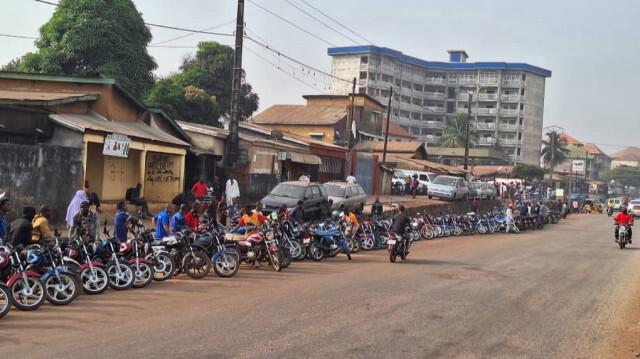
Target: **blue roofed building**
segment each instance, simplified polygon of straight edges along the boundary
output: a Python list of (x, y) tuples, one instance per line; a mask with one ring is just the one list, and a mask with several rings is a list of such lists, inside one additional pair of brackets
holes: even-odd
[[(416, 136), (418, 140), (434, 146), (441, 137), (447, 120), (459, 112), (467, 114), (471, 107), (472, 126), (477, 132), (479, 139), (475, 147), (500, 147), (508, 153), (513, 163), (539, 164), (540, 152), (540, 139), (542, 135), (545, 88), (545, 80), (551, 76), (551, 71), (524, 63), (490, 62), (468, 62), (469, 55), (463, 50), (449, 50), (449, 62), (428, 61), (409, 56), (392, 49), (369, 45), (347, 47), (329, 48), (328, 53), (332, 58), (332, 76), (344, 79), (356, 78), (356, 92), (370, 95), (386, 105), (389, 99), (389, 88), (393, 86), (391, 120)], [(343, 95), (351, 92), (353, 84), (333, 78), (331, 86), (331, 95)]]

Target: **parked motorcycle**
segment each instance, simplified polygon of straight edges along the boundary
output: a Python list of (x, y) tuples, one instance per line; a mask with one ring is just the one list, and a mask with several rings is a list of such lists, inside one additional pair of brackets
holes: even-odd
[(31, 271), (27, 271), (21, 252), (23, 249), (22, 245), (15, 248), (3, 247), (4, 251), (0, 252), (0, 280), (6, 284), (12, 302), (18, 309), (26, 311), (34, 310), (40, 307), (46, 298), (43, 284), (38, 273)]
[(40, 274), (45, 290), (45, 297), (47, 301), (55, 305), (65, 305), (69, 304), (79, 296), (81, 287), (79, 283), (80, 281), (78, 274), (65, 267), (62, 260), (62, 253), (59, 247), (57, 239), (56, 240), (29, 246), (26, 251), (27, 270), (32, 270)]
[(91, 253), (89, 247), (93, 250), (99, 248), (91, 241), (85, 238), (78, 237), (70, 242), (65, 251), (65, 255), (63, 259), (67, 266), (76, 270), (79, 274), (83, 292), (90, 295), (102, 294), (109, 287), (109, 277), (106, 271), (104, 264), (98, 261), (91, 260)]
[(93, 258), (105, 264), (105, 268), (109, 278), (109, 283), (110, 287), (116, 290), (130, 289), (136, 279), (133, 270), (126, 259), (118, 256), (118, 251), (114, 242), (117, 243), (115, 238), (111, 237), (107, 228), (107, 224), (105, 219), (105, 226), (103, 232), (105, 236), (106, 240), (103, 240), (103, 249), (96, 250), (93, 256)]
[(126, 242), (120, 244), (118, 256), (127, 259), (129, 264), (135, 275), (135, 279), (131, 286), (134, 288), (144, 288), (152, 282), (154, 278), (154, 265), (151, 260), (144, 257), (142, 248), (144, 247), (144, 243), (140, 238), (137, 237), (130, 239)]
[(264, 227), (260, 229), (251, 228), (251, 226), (247, 226), (247, 230), (248, 236), (243, 240), (237, 242), (237, 249), (240, 255), (240, 260), (255, 266), (261, 261), (267, 261), (277, 273), (282, 270), (282, 255), (277, 243), (273, 229)]
[(178, 275), (184, 271), (189, 277), (196, 279), (200, 279), (208, 275), (211, 269), (211, 261), (204, 246), (194, 243), (194, 232), (190, 229), (186, 229), (171, 236), (167, 237), (162, 240), (162, 244), (167, 248), (176, 266), (174, 272), (174, 276)]
[(336, 225), (334, 226), (325, 226), (309, 231), (310, 239), (308, 247), (308, 252), (311, 259), (315, 261), (319, 261), (328, 257), (334, 257), (342, 250), (347, 256), (349, 260), (351, 260), (350, 249), (344, 234), (341, 229), (342, 225)]

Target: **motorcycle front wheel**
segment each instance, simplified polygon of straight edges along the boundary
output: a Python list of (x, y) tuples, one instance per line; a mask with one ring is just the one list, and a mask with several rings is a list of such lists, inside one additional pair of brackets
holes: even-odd
[(9, 290), (11, 295), (11, 299), (14, 305), (19, 309), (25, 311), (35, 310), (41, 306), (45, 299), (44, 285), (40, 279), (32, 276), (26, 276), (26, 285), (23, 279), (20, 279), (13, 283)]
[(106, 265), (106, 270), (109, 277), (109, 286), (113, 289), (118, 290), (122, 290), (129, 289), (132, 285), (135, 279), (133, 271), (129, 265), (122, 262), (114, 263), (116, 262), (111, 262)]
[(322, 248), (321, 248), (314, 242), (309, 246), (308, 251), (309, 257), (314, 261), (320, 261), (323, 259), (324, 255)]
[(269, 258), (274, 271), (279, 272), (282, 270), (281, 261), (281, 254), (279, 251), (275, 252), (269, 251)]
[(184, 270), (189, 277), (196, 279), (200, 279), (208, 275), (211, 269), (211, 262), (207, 255), (202, 252), (193, 252), (191, 253), (187, 253), (183, 260), (183, 264)]
[(80, 287), (73, 275), (69, 273), (58, 273), (58, 275), (52, 275), (46, 279), (44, 283), (45, 289), (45, 293), (47, 301), (55, 305), (65, 305), (69, 304), (79, 295)]
[(155, 275), (153, 266), (147, 263), (143, 262), (133, 263), (132, 262), (131, 266), (134, 273), (135, 279), (132, 285), (133, 288), (143, 288), (150, 284), (153, 280)]
[(96, 266), (92, 267), (94, 268), (93, 274), (90, 267), (84, 268), (80, 273), (80, 279), (84, 293), (90, 295), (94, 295), (103, 293), (108, 288), (109, 284), (109, 280), (108, 275), (104, 268)]
[(235, 256), (228, 253), (219, 256), (212, 262), (212, 265), (215, 273), (219, 276), (223, 278), (227, 278), (232, 277), (238, 272), (239, 266), (239, 262)]
[(0, 285), (0, 318), (4, 317), (10, 310), (11, 308), (11, 297), (8, 288), (3, 285)]
[(159, 281), (163, 281), (168, 279), (172, 277), (174, 273), (175, 269), (175, 263), (172, 257), (168, 254), (163, 253), (159, 253), (154, 259), (153, 256), (148, 256), (147, 259), (152, 260), (154, 264), (154, 275), (153, 280)]

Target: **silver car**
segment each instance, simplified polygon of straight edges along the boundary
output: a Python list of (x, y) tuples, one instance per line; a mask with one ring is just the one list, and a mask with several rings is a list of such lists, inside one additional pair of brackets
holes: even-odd
[(366, 202), (366, 194), (362, 187), (358, 183), (352, 184), (344, 182), (328, 182), (323, 185), (328, 194), (328, 198), (333, 201), (332, 208), (346, 208), (356, 213), (361, 214)]
[(469, 190), (466, 181), (461, 178), (450, 176), (446, 176), (442, 175), (435, 178), (433, 182), (428, 189), (428, 198), (437, 197), (442, 200), (449, 200), (453, 201), (458, 200), (468, 200), (469, 196)]

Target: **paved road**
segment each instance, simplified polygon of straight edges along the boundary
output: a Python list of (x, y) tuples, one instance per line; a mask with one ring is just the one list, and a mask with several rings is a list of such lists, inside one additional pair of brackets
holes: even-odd
[(0, 351), (5, 358), (55, 358), (59, 357), (98, 358), (160, 357), (189, 358), (372, 358), (396, 356), (407, 358), (579, 358), (607, 357), (602, 349), (619, 313), (613, 303), (622, 299), (632, 277), (630, 272), (640, 264), (639, 245), (620, 251), (611, 240), (612, 225), (606, 216), (594, 214), (575, 216), (545, 230), (511, 235), (502, 234), (424, 241), (414, 244), (408, 262), (391, 264), (383, 251), (356, 254), (350, 263), (342, 256), (319, 263), (309, 262), (295, 263), (281, 274), (264, 267), (256, 271), (244, 266), (234, 279), (220, 279), (213, 274), (204, 280), (196, 281), (181, 277), (143, 289), (123, 292), (109, 291), (98, 297), (82, 296), (68, 307), (56, 307), (46, 304), (35, 312), (12, 311), (0, 323)]

